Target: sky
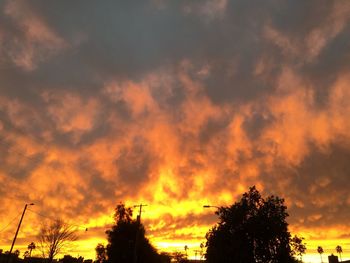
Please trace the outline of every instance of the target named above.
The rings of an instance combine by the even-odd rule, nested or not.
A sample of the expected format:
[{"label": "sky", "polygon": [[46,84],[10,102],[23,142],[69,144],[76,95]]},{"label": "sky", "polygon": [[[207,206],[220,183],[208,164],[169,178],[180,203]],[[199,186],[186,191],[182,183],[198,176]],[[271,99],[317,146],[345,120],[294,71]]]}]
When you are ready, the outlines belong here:
[{"label": "sky", "polygon": [[308,248],[305,261],[319,262],[316,246],[322,245],[326,256],[335,252],[335,245],[343,246],[343,259],[350,258],[350,161],[350,1],[311,0],[307,1],[281,0],[252,1],[206,0],[85,1],[1,0],[0,8],[0,249],[9,250],[20,215],[26,203],[35,203],[27,211],[15,247],[24,252],[27,245],[34,241],[42,223],[57,218],[79,227],[79,238],[67,252],[94,258],[94,249],[99,242],[107,243],[105,232],[113,223],[113,210],[120,201],[129,206],[147,204],[142,214],[142,220],[152,243],[160,250],[182,250],[188,244],[192,257],[207,232],[217,221],[214,209],[203,209],[204,204],[223,206],[233,204],[251,186],[256,185],[263,195],[277,195],[284,198],[288,207],[290,232],[304,236]]}]

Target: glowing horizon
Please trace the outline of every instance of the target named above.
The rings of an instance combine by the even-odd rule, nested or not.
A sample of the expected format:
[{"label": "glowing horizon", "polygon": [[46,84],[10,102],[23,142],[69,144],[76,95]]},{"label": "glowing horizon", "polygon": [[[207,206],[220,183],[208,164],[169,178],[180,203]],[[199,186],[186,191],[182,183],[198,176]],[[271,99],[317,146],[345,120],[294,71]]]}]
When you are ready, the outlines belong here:
[{"label": "glowing horizon", "polygon": [[[151,233],[157,233],[157,227],[163,228],[161,222],[154,226],[154,222],[157,218],[145,218],[152,206],[148,206],[147,211],[143,210],[142,222],[146,228],[146,235],[159,252],[181,252],[185,254],[184,245],[188,246],[187,254],[190,259],[199,259],[200,243],[206,244],[205,234],[217,221],[217,216],[214,214],[215,208],[207,213],[212,219],[213,224],[208,226],[191,226],[180,229],[175,229],[172,235],[167,233],[161,237]],[[100,237],[99,235],[109,229],[114,224],[113,211],[108,215],[103,216],[99,219],[95,219],[86,224],[79,225],[75,222],[65,221],[70,225],[74,226],[78,234],[78,241],[70,242],[67,246],[56,258],[60,258],[67,254],[77,257],[82,256],[86,259],[95,259],[95,248],[98,243],[108,244],[106,235]],[[294,231],[291,228],[291,235],[296,234],[305,238],[307,246],[307,252],[303,257],[303,262],[318,262],[321,256],[316,252],[317,246],[321,245],[324,249],[323,256],[325,260],[329,255],[333,254],[337,255],[335,249],[337,245],[347,244],[347,239],[340,240],[333,237],[337,235],[337,229],[331,229],[322,235],[328,235],[332,238],[320,240],[312,240],[313,232],[303,231]],[[18,249],[21,253],[20,256],[23,257],[23,253],[27,250],[27,245],[32,241],[37,242],[36,237],[32,235],[30,239],[28,236],[34,231],[25,226],[21,230],[15,246],[14,250]],[[42,215],[38,215],[33,208],[27,211],[24,222],[28,225],[28,221],[42,219],[50,221],[55,219]],[[8,226],[14,234],[21,213],[19,213],[16,219]],[[197,237],[190,236],[190,238],[181,239],[181,238],[174,239],[173,236],[180,234],[183,237],[195,231]],[[343,252],[342,256],[343,260],[347,260],[350,254],[350,250],[343,247]],[[32,256],[37,256],[41,257],[41,253],[38,248],[33,251]],[[0,246],[4,252],[9,250],[10,244]],[[134,218],[136,219],[137,210],[134,210]],[[320,229],[316,231],[322,232],[324,230]],[[33,232],[38,233],[38,228]],[[86,227],[89,231],[84,231]],[[194,253],[197,249],[197,254]]]}]

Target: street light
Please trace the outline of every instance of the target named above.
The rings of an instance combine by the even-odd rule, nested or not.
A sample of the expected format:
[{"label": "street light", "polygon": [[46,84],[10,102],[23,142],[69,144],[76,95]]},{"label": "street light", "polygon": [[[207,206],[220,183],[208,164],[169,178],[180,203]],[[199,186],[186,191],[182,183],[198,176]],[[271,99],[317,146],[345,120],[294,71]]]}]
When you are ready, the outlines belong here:
[{"label": "street light", "polygon": [[7,262],[11,261],[10,260],[12,251],[17,237],[22,221],[28,205],[32,206],[33,205],[35,204],[31,203],[29,204],[25,204],[25,206],[20,220],[15,234],[11,247],[9,254],[8,260]]}]

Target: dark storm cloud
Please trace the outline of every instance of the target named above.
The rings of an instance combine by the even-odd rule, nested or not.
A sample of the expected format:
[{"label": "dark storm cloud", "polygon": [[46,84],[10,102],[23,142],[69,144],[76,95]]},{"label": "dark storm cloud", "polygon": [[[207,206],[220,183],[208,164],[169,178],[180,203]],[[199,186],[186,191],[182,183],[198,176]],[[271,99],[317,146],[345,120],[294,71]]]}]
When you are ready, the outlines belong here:
[{"label": "dark storm cloud", "polygon": [[261,135],[263,131],[264,127],[266,127],[272,124],[273,122],[273,116],[270,116],[263,112],[259,112],[259,108],[249,117],[247,117],[243,125],[244,129],[249,137],[249,138],[253,140],[259,138]]},{"label": "dark storm cloud", "polygon": [[[101,80],[106,80],[112,76],[129,77],[137,77],[140,73],[164,64],[169,59],[168,54],[172,54],[172,44],[177,44],[175,40],[186,32],[192,32],[186,28],[186,22],[181,20],[184,16],[179,13],[174,13],[169,9],[160,11],[152,7],[150,3],[146,1],[142,3],[132,1],[124,2],[107,1],[102,5],[96,5],[92,1],[76,3],[67,9],[68,2],[55,2],[50,5],[40,0],[30,4],[23,2],[21,3],[33,12],[49,25],[58,35],[63,37],[70,42],[72,50],[62,56],[56,57],[46,65],[43,74],[38,73],[38,77],[50,78],[50,80],[60,78],[63,83],[84,84],[84,80],[89,79],[88,85],[85,89],[91,88],[91,77]],[[188,47],[187,43],[182,45],[175,45],[174,53],[179,55],[184,53],[182,49],[190,49],[193,44]],[[61,76],[56,75],[59,70]],[[82,88],[82,85],[74,85]],[[74,45],[76,41],[78,46]]]},{"label": "dark storm cloud", "polygon": [[[120,151],[120,155],[116,159],[115,163],[118,173],[118,177],[121,182],[125,183],[134,187],[139,185],[148,180],[151,174],[152,170],[152,164],[155,158],[149,149],[148,142],[141,138],[135,138],[132,142],[130,146],[127,146]],[[136,194],[138,188],[134,188]]]},{"label": "dark storm cloud", "polygon": [[[342,224],[349,216],[350,196],[348,192],[350,185],[349,179],[350,171],[350,165],[348,161],[350,156],[350,148],[345,146],[337,145],[332,145],[329,149],[325,150],[319,149],[315,147],[311,147],[312,151],[303,161],[301,164],[295,167],[275,167],[273,174],[266,174],[265,176],[267,191],[279,191],[281,196],[285,195],[290,200],[291,204],[289,208],[292,224],[301,224],[306,227],[313,227],[320,226],[324,227]],[[278,189],[277,184],[273,181],[282,181],[287,179],[288,183],[288,188]]]},{"label": "dark storm cloud", "polygon": [[[77,162],[77,165],[81,175],[88,184],[93,186],[93,188],[87,188],[86,191],[92,194],[96,192],[99,194],[99,198],[103,198],[112,197],[115,195],[115,190],[117,186],[116,182],[115,181],[111,181],[104,179],[100,172],[95,168],[93,163],[89,159],[85,158],[83,158]],[[97,196],[93,195],[91,196],[92,201]],[[87,196],[89,196],[88,193]]]},{"label": "dark storm cloud", "polygon": [[7,156],[1,156],[0,166],[1,166],[0,170],[6,173],[10,176],[14,178],[19,180],[31,175],[31,172],[35,170],[42,161],[44,159],[42,154],[36,154],[33,156],[25,156],[17,152],[9,151],[5,151],[1,149],[2,153],[8,153],[6,154],[11,156],[11,158],[16,158],[17,160],[16,162],[7,160]]},{"label": "dark storm cloud", "polygon": [[300,73],[304,75],[315,87],[316,97],[322,106],[326,103],[329,93],[329,87],[335,82],[337,77],[340,72],[348,72],[350,68],[350,59],[349,61],[350,54],[349,50],[350,46],[350,41],[348,32],[350,31],[350,26],[349,21],[343,30],[343,31],[338,34],[325,48],[317,60],[312,63],[308,64],[301,68]]},{"label": "dark storm cloud", "polygon": [[[307,195],[302,196],[310,210],[308,212],[305,208],[304,212],[311,214],[322,214],[321,218],[315,222],[308,220],[307,219],[306,224],[315,225],[319,224],[325,226],[335,224],[335,225],[342,224],[349,216],[349,197],[348,190],[350,186],[349,180],[350,170],[350,166],[348,161],[350,154],[350,149],[339,146],[333,146],[328,153],[315,152],[305,159],[298,171],[303,177],[303,180],[294,184],[300,186],[301,193],[305,193]],[[313,196],[313,198],[306,198],[308,194]]]},{"label": "dark storm cloud", "polygon": [[[85,94],[94,93],[101,88],[104,81],[113,78],[131,78],[137,80],[154,69],[168,65],[175,65],[183,59],[189,59],[202,64],[210,64],[210,74],[204,82],[207,93],[216,102],[228,102],[254,98],[272,90],[277,73],[286,64],[298,68],[304,55],[302,51],[294,57],[286,56],[282,50],[264,38],[264,30],[268,25],[288,36],[296,49],[304,49],[306,37],[315,29],[324,26],[336,3],[331,1],[297,3],[293,1],[267,1],[263,5],[258,1],[243,2],[239,1],[228,1],[226,8],[219,17],[209,20],[197,11],[199,3],[182,1],[174,2],[165,2],[163,8],[158,8],[150,1],[139,2],[131,1],[126,2],[108,1],[98,5],[91,1],[78,2],[56,1],[50,4],[42,1],[36,1],[29,3],[23,1],[19,4],[24,7],[22,12],[31,12],[41,19],[59,37],[67,41],[69,47],[58,55],[50,57],[48,61],[39,62],[39,68],[30,74],[30,81],[25,81],[27,73],[18,71],[15,67],[6,70],[18,77],[10,78],[6,86],[6,77],[1,74],[5,88],[17,89],[25,84],[27,88],[23,92],[33,89],[61,88],[77,89]],[[330,61],[329,56],[321,54],[314,68],[307,63],[308,70],[319,72],[324,67],[330,69],[337,64],[337,60]],[[254,74],[256,66],[262,56],[268,56],[274,66],[264,70],[263,75],[259,77]],[[345,35],[331,40],[331,46],[346,46],[349,40]],[[22,32],[6,25],[7,30],[11,32],[9,39],[21,36]],[[23,81],[23,85],[14,83]],[[192,11],[186,13],[187,8]]]},{"label": "dark storm cloud", "polygon": [[207,120],[207,122],[203,126],[199,135],[199,140],[201,144],[205,144],[212,139],[217,137],[218,136],[223,136],[223,135],[219,133],[226,129],[229,124],[229,120],[228,116],[225,116],[219,119],[212,118]]}]

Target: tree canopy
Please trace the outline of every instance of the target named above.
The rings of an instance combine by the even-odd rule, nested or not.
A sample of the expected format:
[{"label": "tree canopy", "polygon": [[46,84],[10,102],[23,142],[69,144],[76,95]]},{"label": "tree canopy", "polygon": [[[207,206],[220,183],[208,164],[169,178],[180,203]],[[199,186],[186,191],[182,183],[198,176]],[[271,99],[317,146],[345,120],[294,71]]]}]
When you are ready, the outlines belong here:
[{"label": "tree canopy", "polygon": [[96,247],[95,249],[96,253],[96,262],[99,263],[104,263],[106,260],[107,259],[106,250],[103,244],[99,243]]},{"label": "tree canopy", "polygon": [[115,219],[116,223],[111,230],[106,231],[108,238],[108,244],[106,248],[107,254],[108,262],[118,263],[133,262],[137,261],[137,263],[158,263],[163,262],[162,257],[158,254],[156,250],[145,236],[145,230],[142,224],[137,220],[132,220],[132,209],[127,207],[123,204],[118,204],[115,210]]},{"label": "tree canopy", "polygon": [[276,263],[285,262],[283,263],[298,262],[293,256],[305,252],[305,247],[302,243],[302,239],[295,238],[291,238],[286,219],[288,217],[287,208],[284,204],[284,200],[275,196],[269,196],[265,200],[254,186],[250,188],[248,192],[244,193],[240,201],[235,203],[229,207],[220,207],[216,213],[219,217],[219,222],[206,235],[207,240],[206,247],[207,247],[206,256],[207,262],[212,263],[224,263],[228,262],[241,263],[263,263],[267,262]]}]

